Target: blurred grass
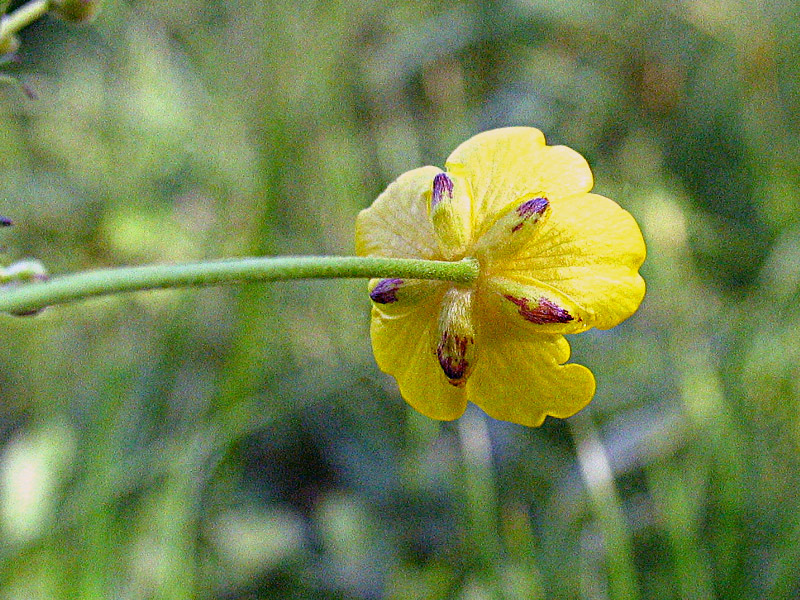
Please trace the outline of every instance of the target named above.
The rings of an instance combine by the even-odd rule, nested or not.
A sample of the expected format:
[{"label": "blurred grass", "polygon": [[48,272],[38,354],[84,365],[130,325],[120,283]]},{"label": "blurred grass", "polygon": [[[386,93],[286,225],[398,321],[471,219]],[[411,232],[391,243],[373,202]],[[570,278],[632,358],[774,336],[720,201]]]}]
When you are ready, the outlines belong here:
[{"label": "blurred grass", "polygon": [[244,0],[223,3],[109,0],[99,20],[82,28],[47,19],[23,31],[20,63],[10,69],[40,96],[32,102],[11,85],[0,90],[0,211],[18,224],[3,234],[9,260],[34,255],[55,273],[111,265],[247,254],[352,253],[353,219],[396,175],[422,164],[442,164],[449,151],[476,131],[504,125],[533,125],[583,153],[594,167],[597,188],[637,216],[648,243],[648,295],[640,311],[619,328],[572,337],[574,360],[590,366],[599,380],[596,401],[569,424],[551,419],[536,431],[492,421],[473,409],[458,423],[437,424],[409,411],[371,357],[364,282],[314,282],[125,296],[49,311],[31,320],[4,319],[0,364],[0,598],[396,598],[791,598],[800,594],[800,554],[797,549],[800,465],[798,316],[800,312],[798,10],[792,3],[534,1],[282,3]]}]

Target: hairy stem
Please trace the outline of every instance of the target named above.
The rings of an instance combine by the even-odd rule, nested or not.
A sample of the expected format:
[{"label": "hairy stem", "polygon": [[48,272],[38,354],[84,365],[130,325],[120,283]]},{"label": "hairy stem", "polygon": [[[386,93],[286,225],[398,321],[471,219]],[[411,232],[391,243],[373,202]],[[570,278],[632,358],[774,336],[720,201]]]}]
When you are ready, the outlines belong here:
[{"label": "hairy stem", "polygon": [[473,283],[478,277],[478,263],[473,259],[465,259],[459,262],[451,262],[375,257],[310,257],[269,257],[230,259],[220,261],[118,268],[85,272],[56,277],[48,281],[9,285],[0,292],[0,311],[23,315],[51,305],[74,302],[96,296],[145,290],[195,286],[210,286],[249,282],[320,278],[346,278],[389,277],[444,280],[465,284]]}]

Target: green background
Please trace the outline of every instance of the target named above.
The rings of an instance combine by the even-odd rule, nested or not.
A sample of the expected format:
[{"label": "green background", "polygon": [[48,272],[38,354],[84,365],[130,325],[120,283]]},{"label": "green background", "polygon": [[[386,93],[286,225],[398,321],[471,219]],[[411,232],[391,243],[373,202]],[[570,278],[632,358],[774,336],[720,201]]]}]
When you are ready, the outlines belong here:
[{"label": "green background", "polygon": [[40,258],[54,274],[108,266],[270,254],[352,254],[354,218],[400,173],[423,164],[441,165],[454,146],[482,129],[531,124],[585,155],[595,171],[596,189],[635,214],[648,244],[647,295],[638,313],[616,329],[570,337],[574,360],[592,368],[599,387],[592,405],[569,421],[549,419],[537,430],[491,420],[473,407],[456,423],[433,422],[410,411],[371,358],[365,281],[318,281],[125,295],[51,309],[34,318],[0,318],[0,599],[76,598],[563,599],[792,598],[800,594],[800,343],[800,135],[800,8],[792,2],[737,3],[726,0],[641,1],[319,2],[152,0],[108,3],[96,22],[78,27],[47,17],[22,32],[21,62],[5,68],[39,95],[31,101],[14,84],[0,88],[0,211],[17,225],[0,233],[8,262],[26,257]]}]

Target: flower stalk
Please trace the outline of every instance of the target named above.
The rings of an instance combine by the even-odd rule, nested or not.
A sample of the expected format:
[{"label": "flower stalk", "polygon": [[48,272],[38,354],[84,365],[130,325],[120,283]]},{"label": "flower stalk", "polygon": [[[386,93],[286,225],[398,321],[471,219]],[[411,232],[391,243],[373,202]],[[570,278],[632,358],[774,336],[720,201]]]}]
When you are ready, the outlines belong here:
[{"label": "flower stalk", "polygon": [[478,276],[478,262],[470,259],[455,262],[376,257],[307,256],[303,257],[267,257],[228,259],[218,261],[105,269],[55,277],[47,281],[30,283],[0,289],[0,311],[15,314],[26,314],[54,305],[74,302],[97,296],[156,289],[221,285],[241,283],[320,278],[385,278],[390,277],[416,279],[444,280],[467,285],[474,283]]}]

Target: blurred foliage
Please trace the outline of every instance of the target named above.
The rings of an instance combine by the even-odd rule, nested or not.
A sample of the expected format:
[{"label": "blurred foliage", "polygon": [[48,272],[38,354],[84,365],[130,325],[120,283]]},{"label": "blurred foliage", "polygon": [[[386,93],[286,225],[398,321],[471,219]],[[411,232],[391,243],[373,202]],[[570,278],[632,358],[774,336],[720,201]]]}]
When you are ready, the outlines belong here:
[{"label": "blurred foliage", "polygon": [[569,421],[549,420],[537,430],[492,421],[472,408],[456,423],[432,422],[406,409],[392,380],[377,371],[370,350],[364,281],[308,282],[128,295],[54,309],[30,319],[4,318],[0,370],[0,598],[318,598],[322,599],[789,598],[800,595],[800,410],[800,134],[800,8],[786,2],[477,0],[458,2],[108,1],[96,22],[82,27],[47,18],[20,32],[19,63],[4,67],[39,96],[34,102],[13,85],[0,88],[0,211],[18,224],[2,233],[8,261],[34,256],[56,273],[113,265],[258,254],[352,253],[353,218],[400,172],[425,164],[441,164],[451,149],[475,132],[503,125],[534,125],[586,155],[595,170],[596,189],[635,213],[648,242],[648,295],[639,313],[617,329],[571,337],[575,360],[593,368],[599,389],[593,405]]}]

